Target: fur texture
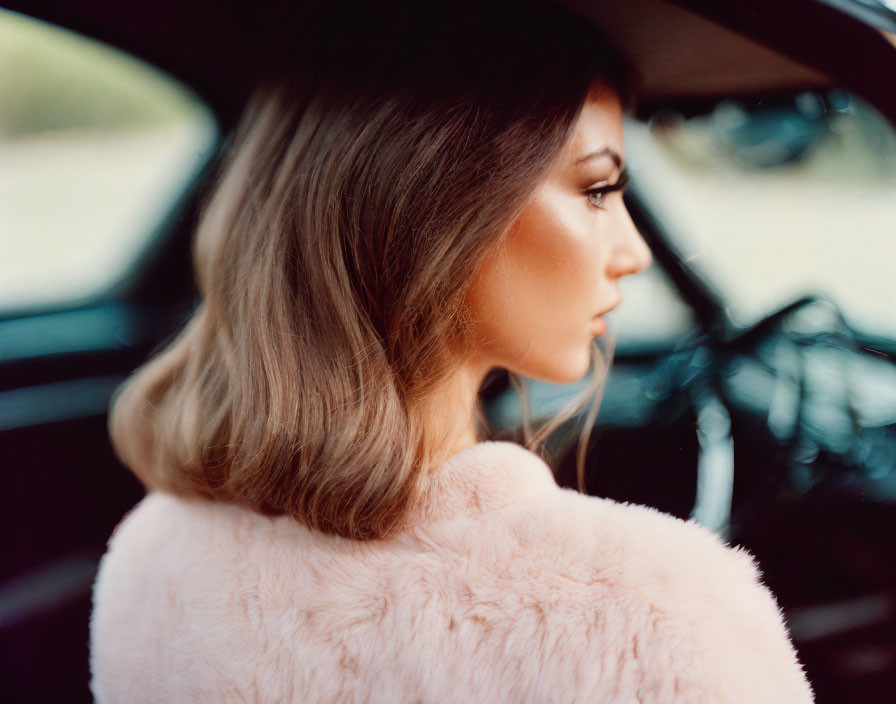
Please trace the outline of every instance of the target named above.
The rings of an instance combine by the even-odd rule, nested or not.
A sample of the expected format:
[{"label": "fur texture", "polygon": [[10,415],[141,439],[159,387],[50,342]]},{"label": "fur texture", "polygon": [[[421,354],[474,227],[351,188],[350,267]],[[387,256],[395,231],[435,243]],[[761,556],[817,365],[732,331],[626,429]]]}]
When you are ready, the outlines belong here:
[{"label": "fur texture", "polygon": [[148,495],[115,530],[97,577],[91,626],[92,689],[98,702],[605,702],[609,703],[708,702],[800,703],[813,701],[811,689],[796,657],[778,608],[748,553],[729,548],[704,528],[644,507],[584,496],[557,486],[546,463],[516,443],[482,442],[453,455],[433,482],[426,506],[414,528],[386,542],[358,542],[313,532],[287,517],[271,518],[234,505],[181,499],[158,493]]}]

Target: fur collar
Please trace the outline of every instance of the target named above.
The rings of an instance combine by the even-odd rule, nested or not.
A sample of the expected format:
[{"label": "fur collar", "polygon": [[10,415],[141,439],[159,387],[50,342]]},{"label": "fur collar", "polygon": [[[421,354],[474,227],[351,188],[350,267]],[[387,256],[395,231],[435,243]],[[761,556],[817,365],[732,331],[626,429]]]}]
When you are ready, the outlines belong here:
[{"label": "fur collar", "polygon": [[538,455],[515,443],[504,441],[484,441],[463,449],[452,455],[434,475],[425,490],[421,510],[420,523],[424,524],[457,516],[469,517],[515,504],[533,502],[548,495],[557,488],[551,469]]}]

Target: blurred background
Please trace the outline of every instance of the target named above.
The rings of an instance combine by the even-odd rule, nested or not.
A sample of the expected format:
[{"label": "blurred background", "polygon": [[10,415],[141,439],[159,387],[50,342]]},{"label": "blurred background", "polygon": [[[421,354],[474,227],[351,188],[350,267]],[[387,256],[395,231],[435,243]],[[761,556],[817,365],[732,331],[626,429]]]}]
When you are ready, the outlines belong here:
[{"label": "blurred background", "polygon": [[[896,687],[896,312],[896,130],[872,105],[837,84],[780,89],[661,105],[627,118],[626,139],[632,186],[626,202],[655,255],[650,270],[623,281],[623,303],[615,313],[616,355],[587,455],[587,489],[592,494],[647,504],[700,522],[754,553],[779,600],[820,701],[891,701]],[[87,620],[92,579],[107,536],[143,490],[114,457],[105,434],[106,411],[114,387],[183,323],[196,301],[189,265],[189,239],[201,198],[234,117],[169,74],[110,45],[22,15],[0,10],[0,507],[0,620],[1,696],[4,701],[87,701]],[[514,438],[523,416],[515,390],[498,374],[482,392],[489,422]],[[560,410],[584,387],[526,380],[537,424]],[[560,484],[573,487],[575,447],[581,416],[561,427],[550,443]]]},{"label": "blurred background", "polygon": [[0,13],[0,198],[2,253],[0,260],[0,308],[1,312],[64,305],[93,296],[114,283],[144,254],[155,228],[210,156],[218,134],[214,116],[190,91],[152,67],[112,48],[13,13]]}]

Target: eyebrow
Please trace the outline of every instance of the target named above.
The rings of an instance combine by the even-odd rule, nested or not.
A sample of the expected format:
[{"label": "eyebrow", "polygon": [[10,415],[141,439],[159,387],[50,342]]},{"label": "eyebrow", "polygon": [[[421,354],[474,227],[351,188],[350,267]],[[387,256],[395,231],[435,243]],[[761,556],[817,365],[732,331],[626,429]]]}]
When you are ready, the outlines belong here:
[{"label": "eyebrow", "polygon": [[622,168],[623,161],[620,155],[616,151],[609,147],[604,147],[588,154],[578,159],[574,163],[574,165],[580,165],[591,160],[604,157],[608,157],[615,163],[617,167]]}]

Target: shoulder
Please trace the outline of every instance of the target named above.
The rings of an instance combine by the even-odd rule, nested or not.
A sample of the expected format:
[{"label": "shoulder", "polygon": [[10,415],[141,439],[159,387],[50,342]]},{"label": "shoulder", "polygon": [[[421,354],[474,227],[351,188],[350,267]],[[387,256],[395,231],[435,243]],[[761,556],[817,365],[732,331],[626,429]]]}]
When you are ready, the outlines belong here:
[{"label": "shoulder", "polygon": [[267,516],[244,507],[198,498],[184,498],[161,492],[152,492],[134,507],[117,526],[109,541],[107,550],[101,561],[95,589],[95,601],[109,604],[133,602],[134,596],[129,590],[178,591],[180,602],[189,597],[204,605],[212,604],[216,599],[201,594],[225,594],[229,590],[255,590],[259,573],[290,569],[318,544],[331,537],[315,534],[286,516]]},{"label": "shoulder", "polygon": [[[642,652],[655,648],[655,661],[681,664],[683,680],[697,678],[697,689],[725,701],[806,702],[813,696],[788,635],[783,616],[752,555],[744,549],[729,547],[720,537],[693,521],[685,521],[651,508],[581,495],[573,490],[559,489],[535,512],[544,534],[537,551],[563,550],[553,561],[571,574],[584,575],[594,583],[589,597],[597,609],[614,611],[631,625],[631,630],[618,632],[631,643],[641,643]],[[527,511],[521,511],[510,521],[521,521]]]},{"label": "shoulder", "polygon": [[[147,495],[117,526],[102,559],[94,586],[90,631],[91,686],[97,701],[232,701],[226,692],[231,683],[250,683],[244,692],[252,693],[261,671],[265,610],[272,603],[282,605],[290,596],[290,579],[302,580],[299,566],[312,533],[290,519],[269,517],[238,506],[198,499],[186,499],[159,492]],[[219,663],[229,663],[224,678]]]}]

